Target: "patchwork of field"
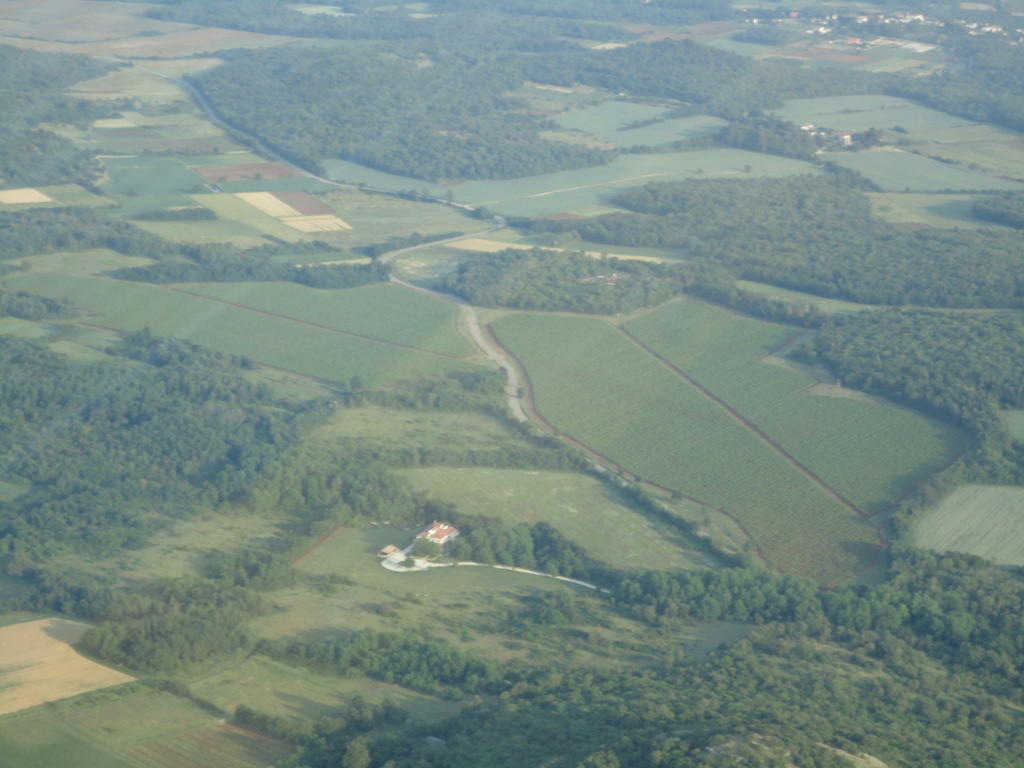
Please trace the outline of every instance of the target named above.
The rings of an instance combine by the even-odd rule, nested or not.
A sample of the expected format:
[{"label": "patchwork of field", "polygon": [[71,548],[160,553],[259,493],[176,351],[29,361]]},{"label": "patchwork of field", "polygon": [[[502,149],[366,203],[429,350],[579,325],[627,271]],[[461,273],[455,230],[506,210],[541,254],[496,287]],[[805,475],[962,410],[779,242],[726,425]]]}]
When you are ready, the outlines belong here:
[{"label": "patchwork of field", "polygon": [[890,149],[878,149],[858,152],[827,152],[822,155],[823,159],[857,171],[887,191],[935,192],[969,190],[987,191],[1012,190],[1024,191],[1024,184],[962,168],[908,152]]},{"label": "patchwork of field", "polygon": [[[235,192],[236,197],[251,206],[293,228],[305,232],[318,232],[351,230],[352,228],[348,223],[334,215],[328,207],[326,216],[321,209],[312,215],[307,215],[290,204],[281,197],[282,193],[262,192]],[[296,205],[310,209],[317,209],[321,207],[316,199],[304,192],[296,190],[289,194]]]},{"label": "patchwork of field", "polygon": [[275,179],[291,177],[298,175],[294,170],[283,164],[275,162],[263,162],[245,163],[240,162],[224,165],[193,166],[189,168],[202,176],[206,181],[217,182],[238,181],[256,179]]},{"label": "patchwork of field", "polygon": [[35,188],[26,188],[11,190],[0,190],[0,210],[18,210],[28,208],[46,208],[64,206],[101,206],[114,205],[113,201],[93,194],[76,184],[66,184]]},{"label": "patchwork of field", "polygon": [[14,624],[0,628],[0,716],[50,702],[129,682],[135,678],[91,661],[80,655],[72,646],[89,629],[87,624],[55,618]]},{"label": "patchwork of field", "polygon": [[270,715],[308,721],[331,715],[357,696],[372,704],[390,701],[404,709],[413,720],[426,723],[439,721],[457,715],[460,708],[458,704],[415,692],[397,685],[356,677],[342,677],[326,674],[315,674],[303,668],[289,666],[264,657],[253,656],[238,664],[206,678],[194,682],[189,686],[197,696],[213,703],[225,711],[233,712],[240,703]]},{"label": "patchwork of field", "polygon": [[419,292],[411,291],[392,284],[379,284],[344,290],[320,290],[290,283],[207,283],[203,284],[183,284],[181,288],[193,293],[259,310],[276,313],[287,317],[392,343],[459,357],[473,354],[475,348],[455,331],[455,310],[452,305]]},{"label": "patchwork of field", "polygon": [[519,357],[529,374],[538,411],[558,429],[646,479],[734,515],[754,538],[765,558],[777,569],[810,577],[824,583],[835,583],[870,565],[879,556],[877,531],[821,488],[726,411],[606,322],[581,318],[518,314],[499,319],[492,327],[503,344]]},{"label": "patchwork of field", "polygon": [[614,568],[657,569],[712,567],[718,564],[710,556],[695,550],[696,542],[687,540],[663,525],[658,525],[632,508],[625,498],[597,480],[582,474],[487,468],[434,467],[402,470],[400,474],[410,481],[416,490],[432,498],[456,504],[462,513],[498,518],[508,524],[547,522],[598,560]]},{"label": "patchwork of field", "polygon": [[959,488],[946,496],[917,522],[913,530],[913,541],[916,546],[940,552],[953,551],[976,555],[1001,565],[1024,566],[1024,487],[967,485]]},{"label": "patchwork of field", "polygon": [[[727,123],[723,120],[707,115],[702,115],[683,118],[664,118],[668,111],[664,107],[611,100],[598,105],[570,110],[553,118],[563,128],[591,135],[617,146],[654,145],[710,135]],[[651,120],[659,121],[650,125],[632,128],[631,124]]]},{"label": "patchwork of field", "polygon": [[184,699],[160,692],[141,692],[123,696],[100,697],[77,706],[41,709],[0,719],[0,754],[20,768],[49,768],[72,765],[83,768],[258,768],[279,763],[292,751],[288,746],[226,723]]},{"label": "patchwork of field", "polygon": [[826,371],[811,370],[770,354],[794,336],[793,329],[736,315],[713,305],[691,300],[677,302],[627,323],[626,328],[644,343],[720,397],[836,491],[869,514],[880,512],[951,460],[966,447],[965,437],[956,429],[908,410],[836,385]]},{"label": "patchwork of field", "polygon": [[660,154],[633,154],[620,156],[607,165],[503,181],[470,181],[453,186],[433,185],[421,180],[386,173],[345,161],[328,160],[324,163],[331,178],[352,183],[365,183],[378,188],[397,191],[408,189],[423,190],[442,198],[450,191],[456,201],[490,208],[501,214],[517,216],[543,216],[566,212],[588,213],[601,205],[609,194],[623,187],[636,186],[651,181],[670,181],[696,177],[715,178],[781,176],[817,172],[816,167],[803,161],[734,149],[710,149],[701,151]]},{"label": "patchwork of field", "polygon": [[[123,331],[139,330],[147,326],[156,334],[186,339],[225,353],[247,357],[251,360],[328,381],[343,382],[358,374],[368,387],[382,386],[400,380],[463,370],[479,370],[478,366],[427,350],[410,349],[395,342],[375,341],[354,336],[341,329],[320,328],[300,319],[269,314],[259,309],[249,309],[164,287],[94,277],[74,276],[37,271],[7,276],[8,285],[54,298],[69,298],[91,314],[90,323]],[[392,297],[401,303],[404,294],[395,293]],[[389,310],[386,305],[381,307],[382,314]],[[337,292],[340,301],[344,292]]]}]

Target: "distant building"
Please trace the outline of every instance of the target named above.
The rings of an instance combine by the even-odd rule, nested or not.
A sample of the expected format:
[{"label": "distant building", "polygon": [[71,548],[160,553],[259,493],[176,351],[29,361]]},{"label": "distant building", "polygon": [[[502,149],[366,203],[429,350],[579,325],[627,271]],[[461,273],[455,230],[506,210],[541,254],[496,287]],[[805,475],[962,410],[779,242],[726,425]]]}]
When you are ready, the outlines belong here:
[{"label": "distant building", "polygon": [[458,529],[448,524],[437,521],[433,521],[429,527],[416,535],[416,539],[424,539],[438,545],[443,545],[457,537],[459,533]]},{"label": "distant building", "polygon": [[853,142],[852,133],[847,131],[835,131],[833,134],[842,146],[852,146]]},{"label": "distant building", "polygon": [[387,545],[380,549],[377,554],[381,557],[387,557],[391,555],[400,551],[398,547],[394,545]]}]

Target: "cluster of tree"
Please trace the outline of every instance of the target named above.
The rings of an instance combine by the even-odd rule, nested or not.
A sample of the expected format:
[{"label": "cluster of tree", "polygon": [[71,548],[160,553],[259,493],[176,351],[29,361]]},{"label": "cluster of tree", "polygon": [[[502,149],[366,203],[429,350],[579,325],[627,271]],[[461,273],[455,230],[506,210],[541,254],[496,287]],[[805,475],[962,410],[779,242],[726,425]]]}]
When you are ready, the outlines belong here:
[{"label": "cluster of tree", "polygon": [[[695,572],[655,572],[626,576],[614,592],[614,602],[641,620],[661,624],[660,637],[672,639],[678,619],[745,621],[763,625],[747,638],[702,660],[689,660],[670,648],[657,669],[577,667],[571,664],[499,664],[475,659],[410,635],[367,635],[316,644],[266,644],[279,657],[341,672],[360,671],[437,693],[492,694],[443,725],[444,749],[424,744],[420,729],[368,740],[373,765],[460,768],[484,764],[498,768],[542,764],[566,768],[721,768],[742,764],[756,767],[849,768],[848,754],[868,754],[887,764],[1012,765],[1023,748],[1020,710],[1011,702],[1020,698],[1023,586],[1016,576],[970,557],[898,552],[885,585],[822,591],[805,581],[775,576],[753,569]],[[306,742],[294,764],[324,768],[343,763],[345,743]],[[557,623],[560,615],[588,622],[570,598],[550,598],[537,615]]]},{"label": "cluster of tree", "polygon": [[247,549],[239,552],[214,551],[207,560],[203,569],[205,577],[223,584],[257,590],[272,590],[292,586],[298,577],[285,556],[265,551]]},{"label": "cluster of tree", "polygon": [[164,209],[143,212],[133,215],[132,219],[144,221],[210,221],[218,219],[216,215],[210,208],[199,206],[191,207]]},{"label": "cluster of tree", "polygon": [[[163,6],[146,11],[148,18],[282,35],[347,40],[419,41],[425,45],[446,44],[449,48],[461,44],[468,50],[531,50],[569,47],[558,38],[572,38],[601,41],[631,39],[633,35],[616,26],[578,20],[573,14],[545,14],[550,17],[542,19],[510,15],[503,4],[472,13],[437,13],[425,18],[412,18],[402,7],[388,8],[356,0],[344,5],[350,15],[319,14],[311,15],[298,12],[285,0],[159,0]],[[445,7],[445,11],[462,9]]]},{"label": "cluster of tree", "polygon": [[1024,194],[1011,192],[994,194],[975,200],[972,209],[972,214],[977,218],[1002,224],[1019,229],[1024,229]]},{"label": "cluster of tree", "polygon": [[363,734],[378,729],[399,726],[407,720],[407,712],[389,700],[381,704],[372,704],[357,696],[339,709],[313,723],[288,717],[271,715],[257,711],[245,705],[240,705],[234,710],[233,721],[241,726],[274,738],[295,743],[305,739],[327,739],[336,744],[343,744]]},{"label": "cluster of tree", "polygon": [[418,232],[414,232],[409,235],[392,237],[385,241],[357,247],[352,250],[356,252],[374,259],[391,251],[408,248],[425,243],[444,240],[456,237],[466,233],[453,231],[444,233],[429,235],[424,235]]},{"label": "cluster of tree", "polygon": [[735,119],[719,133],[719,140],[725,145],[747,150],[806,160],[814,160],[818,147],[813,137],[792,123],[774,118],[757,117]]},{"label": "cluster of tree", "polygon": [[510,249],[484,259],[465,262],[440,282],[441,290],[452,292],[479,306],[501,306],[530,310],[560,310],[602,314],[616,314],[660,303],[678,294],[685,285],[685,276],[677,270],[663,269],[657,265],[611,259],[595,259],[576,253],[535,249],[527,251]]},{"label": "cluster of tree", "polygon": [[420,66],[415,50],[406,59],[392,52],[341,49],[313,50],[299,47],[237,54],[226,64],[197,76],[194,83],[226,121],[260,138],[275,149],[307,167],[320,171],[323,158],[338,157],[388,172],[424,179],[510,178],[595,165],[610,160],[612,152],[540,139],[539,131],[547,124],[526,113],[523,105],[502,95],[520,86],[524,78],[515,61],[471,60],[454,53],[438,52],[429,66]]},{"label": "cluster of tree", "polygon": [[1024,408],[1024,322],[1012,315],[983,315],[891,310],[837,318],[824,324],[809,353],[832,368],[845,384],[888,397],[961,424],[974,434],[976,444],[955,476],[971,482],[1024,483],[1024,445],[1011,439],[998,412],[1002,408]]},{"label": "cluster of tree", "polygon": [[100,175],[101,167],[90,154],[78,150],[67,140],[51,132],[37,129],[39,122],[69,123],[81,126],[89,125],[95,119],[109,114],[113,107],[108,104],[71,98],[65,95],[67,88],[77,82],[102,76],[113,68],[96,59],[80,56],[47,54],[0,44],[0,92],[4,93],[4,108],[0,113],[0,177],[6,184],[30,186],[61,183],[72,181],[90,184]]},{"label": "cluster of tree", "polygon": [[102,659],[148,673],[170,674],[185,665],[244,650],[252,644],[241,628],[245,621],[269,611],[269,605],[263,598],[248,590],[199,579],[179,579],[152,585],[146,594],[136,594],[116,604],[117,616],[89,629],[79,643],[84,650]]},{"label": "cluster of tree", "polygon": [[460,530],[460,535],[446,546],[448,555],[457,560],[516,566],[560,576],[565,576],[587,580],[608,578],[608,569],[589,556],[583,549],[566,538],[548,523],[506,525],[497,520],[466,517],[456,514],[449,515]]},{"label": "cluster of tree", "polygon": [[108,272],[109,276],[120,279],[155,283],[281,281],[293,282],[319,289],[343,289],[386,281],[390,275],[387,266],[379,263],[363,264],[320,264],[300,265],[281,262],[279,252],[285,250],[294,256],[294,249],[271,246],[244,251],[229,245],[185,247],[183,253],[190,260],[165,260],[157,263],[135,267],[126,267]]},{"label": "cluster of tree", "polygon": [[754,111],[780,106],[784,99],[882,92],[888,82],[885,77],[838,68],[806,68],[783,61],[759,61],[687,40],[668,40],[650,44],[637,44],[610,51],[574,50],[531,58],[523,65],[527,76],[532,81],[569,86],[579,83],[642,97],[669,98],[703,105],[706,111],[729,118],[742,117]]},{"label": "cluster of tree", "polygon": [[289,663],[303,664],[315,669],[348,676],[360,674],[449,698],[459,698],[462,694],[485,693],[499,693],[506,688],[504,673],[499,664],[458,651],[446,643],[431,639],[416,631],[397,631],[391,632],[361,631],[345,637],[308,642],[293,640],[260,640],[255,647],[256,651]]},{"label": "cluster of tree", "polygon": [[105,248],[129,255],[161,259],[178,254],[178,246],[146,232],[127,222],[117,220],[90,208],[56,208],[48,209],[7,212],[0,212],[0,239],[4,244],[0,260],[8,260],[20,257],[57,251],[75,251],[93,248]]},{"label": "cluster of tree", "polygon": [[956,39],[957,66],[946,67],[939,73],[923,78],[904,78],[894,82],[890,90],[893,94],[911,98],[938,109],[960,115],[976,121],[994,123],[1018,130],[1024,129],[1024,53],[1010,38],[1002,39],[989,35],[976,37],[963,35]]},{"label": "cluster of tree", "polygon": [[74,305],[66,299],[57,300],[39,296],[23,291],[9,291],[0,284],[0,317],[10,316],[33,321],[54,317],[68,317],[75,313]]},{"label": "cluster of tree", "polygon": [[729,18],[731,14],[731,4],[725,0],[662,0],[633,4],[625,4],[612,0],[564,0],[556,4],[539,0],[438,0],[431,7],[446,11],[473,11],[480,12],[497,11],[507,14],[519,14],[544,17],[571,18],[601,21],[621,21],[654,24],[688,25]]},{"label": "cluster of tree", "polygon": [[676,248],[687,256],[719,264],[738,276],[828,296],[881,304],[913,304],[942,307],[1013,307],[1024,302],[1024,261],[1021,257],[1019,235],[1009,231],[983,230],[924,230],[908,233],[872,216],[870,203],[856,174],[834,173],[818,176],[799,176],[782,179],[702,180],[650,184],[614,195],[611,202],[635,213],[608,214],[569,225],[588,240],[613,244]]},{"label": "cluster of tree", "polygon": [[131,335],[122,350],[125,356],[156,363],[152,365],[77,362],[28,340],[0,336],[0,429],[6,435],[0,461],[5,477],[31,484],[33,491],[0,504],[0,555],[15,556],[23,564],[63,551],[110,552],[141,539],[164,521],[190,514],[196,509],[228,500],[265,474],[304,430],[321,417],[317,408],[277,404],[267,387],[250,383],[238,375],[239,362],[201,351],[186,342],[160,341],[144,333]]},{"label": "cluster of tree", "polygon": [[415,382],[404,382],[384,390],[366,390],[357,382],[350,381],[346,399],[347,403],[354,406],[369,404],[392,408],[421,410],[470,411],[501,412],[500,397],[504,390],[504,374],[494,371],[480,372],[452,372],[442,378],[427,379]]},{"label": "cluster of tree", "polygon": [[731,35],[730,39],[739,42],[771,46],[782,46],[799,39],[798,35],[791,30],[768,24],[756,24],[748,27]]}]

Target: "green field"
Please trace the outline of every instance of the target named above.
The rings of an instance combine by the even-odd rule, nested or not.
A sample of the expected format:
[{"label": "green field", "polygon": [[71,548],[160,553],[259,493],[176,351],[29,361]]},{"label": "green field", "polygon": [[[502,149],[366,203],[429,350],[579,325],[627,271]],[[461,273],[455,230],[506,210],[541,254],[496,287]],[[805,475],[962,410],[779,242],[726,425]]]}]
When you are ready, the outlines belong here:
[{"label": "green field", "polygon": [[830,314],[838,314],[861,311],[871,308],[872,305],[863,304],[837,299],[825,298],[817,295],[791,289],[782,288],[768,284],[745,280],[737,280],[736,286],[745,291],[782,301],[813,306],[823,312]]},{"label": "green field", "polygon": [[290,750],[287,746],[226,724],[187,701],[164,693],[143,692],[122,696],[112,693],[84,697],[53,707],[39,707],[0,718],[0,765],[22,768],[55,768],[60,765],[93,768],[261,768],[284,759]]},{"label": "green field", "polygon": [[710,149],[701,151],[660,154],[633,154],[620,156],[607,165],[504,181],[471,181],[452,186],[434,185],[421,180],[389,174],[344,161],[326,160],[325,165],[331,178],[341,181],[366,184],[388,190],[416,189],[442,197],[451,191],[455,201],[485,206],[502,214],[518,216],[541,216],[571,211],[586,213],[603,202],[609,194],[624,187],[637,186],[650,181],[670,181],[691,178],[741,178],[763,176],[784,176],[815,171],[815,166],[802,161],[735,149]]},{"label": "green field", "polygon": [[215,283],[211,284],[183,284],[183,289],[213,298],[283,315],[303,321],[362,335],[454,356],[465,356],[474,353],[474,347],[455,331],[455,311],[452,305],[427,295],[390,284],[379,284],[344,290],[319,290],[291,283]]},{"label": "green field", "polygon": [[626,324],[629,331],[721,398],[842,495],[867,512],[877,513],[943,466],[964,448],[964,437],[954,428],[905,409],[838,387],[826,372],[812,372],[776,357],[761,358],[800,332],[793,329],[740,316],[699,301],[680,301]]},{"label": "green field", "polygon": [[460,709],[457,704],[419,693],[400,686],[359,677],[343,677],[326,674],[315,674],[304,668],[289,666],[264,657],[252,656],[237,664],[200,680],[191,682],[190,687],[194,694],[231,713],[241,704],[270,715],[310,721],[329,716],[358,696],[370,703],[377,704],[390,700],[409,713],[412,719],[423,722],[435,722],[457,715]]},{"label": "green field", "polygon": [[[609,647],[590,647],[585,641],[578,644],[562,638],[527,637],[510,644],[505,623],[509,612],[518,610],[521,599],[556,590],[569,590],[585,599],[600,600],[593,592],[544,577],[484,567],[450,567],[410,573],[395,573],[382,568],[376,551],[386,544],[407,545],[419,529],[401,529],[386,525],[342,528],[294,564],[297,569],[308,573],[345,576],[349,582],[330,595],[302,586],[269,593],[274,602],[284,607],[284,611],[252,621],[249,625],[258,636],[273,638],[301,636],[312,639],[336,636],[338,632],[366,629],[392,631],[397,629],[421,631],[450,641],[462,649],[492,658],[553,659],[575,654],[598,666],[616,665],[627,661]],[[622,640],[622,634],[615,634],[615,623],[608,634]]]},{"label": "green field", "polygon": [[716,565],[715,561],[697,550],[697,543],[685,539],[665,526],[656,524],[630,506],[626,499],[598,480],[581,474],[508,469],[435,467],[403,470],[399,473],[410,481],[416,490],[432,498],[454,503],[464,513],[497,518],[509,524],[547,522],[598,560],[615,568],[656,569],[688,568]]},{"label": "green field", "polygon": [[918,521],[913,530],[913,541],[916,546],[940,552],[949,551],[963,552],[979,556],[1001,565],[1024,566],[1024,487],[965,485],[947,495]]},{"label": "green field", "polygon": [[188,206],[194,204],[187,194],[202,188],[204,182],[202,178],[187,167],[185,161],[172,157],[154,156],[124,158],[114,157],[104,160],[110,180],[101,187],[105,194],[117,199],[121,206],[120,212],[126,215],[175,206]]},{"label": "green field", "polygon": [[907,151],[879,150],[855,152],[828,152],[821,154],[822,158],[859,172],[886,191],[934,192],[968,190],[1015,190],[1024,191],[1024,184],[1014,182],[947,164],[908,152]]},{"label": "green field", "polygon": [[1002,416],[1007,429],[1011,435],[1018,439],[1024,440],[1024,410],[1006,410],[1002,412]]},{"label": "green field", "polygon": [[555,427],[647,479],[716,507],[723,507],[744,524],[774,567],[829,583],[839,581],[869,565],[878,556],[876,531],[832,498],[727,413],[606,322],[588,319],[519,314],[500,319],[492,326],[502,342],[520,357],[530,375],[538,409]]},{"label": "green field", "polygon": [[477,366],[429,352],[405,349],[394,344],[376,342],[304,324],[300,321],[273,316],[178,292],[169,288],[96,277],[82,277],[40,272],[7,276],[9,286],[56,298],[69,298],[90,314],[89,322],[123,331],[139,330],[147,326],[156,334],[187,339],[225,353],[247,357],[255,361],[303,374],[337,382],[359,375],[367,386],[376,387],[404,379],[440,374],[455,370],[479,370]]},{"label": "green field", "polygon": [[929,108],[901,98],[882,95],[859,95],[788,100],[781,109],[773,111],[779,118],[798,124],[812,124],[825,128],[858,132],[870,129],[889,130],[897,126],[907,129],[907,135],[915,139],[940,140],[952,138],[952,132],[968,126],[978,126],[973,121]]},{"label": "green field", "polygon": [[637,128],[626,128],[630,123],[660,118],[668,112],[664,107],[618,101],[609,101],[598,105],[571,110],[552,118],[563,128],[588,133],[619,146],[654,145],[709,135],[726,124],[724,120],[706,115],[664,120],[651,125]]},{"label": "green field", "polygon": [[975,217],[972,212],[973,203],[979,196],[968,194],[918,193],[867,193],[872,205],[872,212],[880,218],[894,224],[908,224],[944,228],[956,227],[965,228],[998,228],[1002,225],[984,221]]}]

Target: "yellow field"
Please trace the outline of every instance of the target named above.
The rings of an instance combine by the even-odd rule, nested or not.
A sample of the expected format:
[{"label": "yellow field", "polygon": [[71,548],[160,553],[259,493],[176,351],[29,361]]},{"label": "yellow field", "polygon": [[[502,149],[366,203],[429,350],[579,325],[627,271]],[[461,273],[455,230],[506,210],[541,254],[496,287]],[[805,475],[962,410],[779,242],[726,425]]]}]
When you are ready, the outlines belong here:
[{"label": "yellow field", "polygon": [[132,681],[134,678],[86,659],[75,651],[71,644],[79,640],[88,628],[86,624],[60,619],[43,619],[0,628],[0,716],[45,703]]},{"label": "yellow field", "polygon": [[282,201],[270,192],[250,192],[246,193],[236,193],[236,197],[270,216],[279,218],[284,217],[302,217],[301,213]]},{"label": "yellow field", "polygon": [[[563,252],[568,249],[561,248],[543,247],[520,243],[514,243],[491,240],[480,238],[469,238],[445,244],[447,248],[483,253],[495,253],[509,249],[520,250],[530,250],[536,248],[542,250]],[[665,259],[652,256],[609,253],[594,251],[584,251],[583,253],[592,258],[601,258],[606,257],[624,260],[639,261],[662,263]]]},{"label": "yellow field", "polygon": [[307,216],[289,216],[281,218],[282,223],[300,231],[305,232],[340,231],[352,229],[351,225],[334,215],[311,215]]},{"label": "yellow field", "polygon": [[23,189],[6,190],[0,191],[0,203],[7,204],[28,204],[53,202],[53,199],[40,191],[32,188],[21,188]]}]

